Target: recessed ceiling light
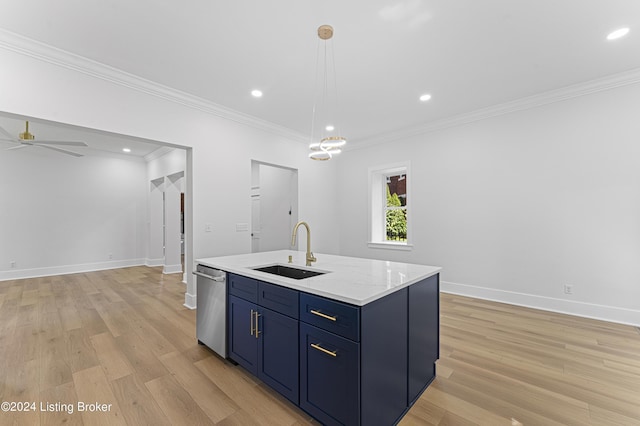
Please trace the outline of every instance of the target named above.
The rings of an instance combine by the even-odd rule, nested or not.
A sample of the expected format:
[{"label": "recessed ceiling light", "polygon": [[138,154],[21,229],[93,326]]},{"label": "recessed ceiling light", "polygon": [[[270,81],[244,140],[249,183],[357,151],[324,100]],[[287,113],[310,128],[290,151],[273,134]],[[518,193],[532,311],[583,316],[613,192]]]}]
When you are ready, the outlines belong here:
[{"label": "recessed ceiling light", "polygon": [[332,125],[328,125],[325,127],[326,131],[332,131],[334,130],[334,126]]},{"label": "recessed ceiling light", "polygon": [[261,96],[263,95],[262,91],[258,90],[252,90],[251,95],[257,98],[263,97]]},{"label": "recessed ceiling light", "polygon": [[429,94],[424,94],[420,96],[419,100],[423,102],[425,102],[431,99],[431,95]]},{"label": "recessed ceiling light", "polygon": [[131,152],[131,149],[129,148],[123,148],[122,151],[127,153]]},{"label": "recessed ceiling light", "polygon": [[623,37],[628,34],[629,30],[629,28],[625,27],[616,30],[607,35],[607,40],[615,40],[620,38]]}]

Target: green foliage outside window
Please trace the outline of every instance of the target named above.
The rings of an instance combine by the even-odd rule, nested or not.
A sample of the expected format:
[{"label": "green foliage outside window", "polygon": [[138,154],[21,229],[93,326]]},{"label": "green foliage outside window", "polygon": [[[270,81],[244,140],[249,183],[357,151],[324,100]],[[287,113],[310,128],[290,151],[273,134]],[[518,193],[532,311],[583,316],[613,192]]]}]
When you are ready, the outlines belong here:
[{"label": "green foliage outside window", "polygon": [[391,194],[388,185],[387,187],[387,206],[388,208],[386,212],[386,232],[387,240],[392,241],[407,241],[407,215],[406,208],[402,208],[402,203],[397,193]]}]

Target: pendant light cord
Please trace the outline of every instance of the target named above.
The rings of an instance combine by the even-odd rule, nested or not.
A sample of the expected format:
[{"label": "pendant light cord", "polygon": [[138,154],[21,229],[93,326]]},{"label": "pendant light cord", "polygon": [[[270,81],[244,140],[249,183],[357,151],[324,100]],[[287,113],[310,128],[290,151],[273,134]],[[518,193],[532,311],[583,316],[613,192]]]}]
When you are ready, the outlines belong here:
[{"label": "pendant light cord", "polygon": [[312,116],[311,125],[311,129],[310,144],[314,143],[315,123],[316,118],[317,102],[317,96],[318,80],[319,66],[320,44],[319,39],[317,42],[316,55],[315,74],[313,92],[312,94],[313,98]]}]

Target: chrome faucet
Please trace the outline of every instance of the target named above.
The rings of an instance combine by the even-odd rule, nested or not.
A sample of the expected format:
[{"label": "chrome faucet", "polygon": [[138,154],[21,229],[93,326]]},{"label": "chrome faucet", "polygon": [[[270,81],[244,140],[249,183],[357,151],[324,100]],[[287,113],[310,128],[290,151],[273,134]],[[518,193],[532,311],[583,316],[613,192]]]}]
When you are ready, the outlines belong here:
[{"label": "chrome faucet", "polygon": [[292,236],[291,246],[295,246],[296,242],[296,238],[298,229],[300,225],[304,225],[307,231],[307,241],[306,262],[306,266],[312,266],[312,262],[318,261],[317,260],[311,251],[311,245],[310,241],[311,237],[311,233],[309,225],[305,221],[300,221],[295,225]]}]

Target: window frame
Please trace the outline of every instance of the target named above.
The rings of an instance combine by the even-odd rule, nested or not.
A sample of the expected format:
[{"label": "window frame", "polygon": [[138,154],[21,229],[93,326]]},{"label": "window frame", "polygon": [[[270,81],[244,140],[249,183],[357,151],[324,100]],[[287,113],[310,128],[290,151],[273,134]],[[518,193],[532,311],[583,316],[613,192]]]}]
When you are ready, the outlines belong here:
[{"label": "window frame", "polygon": [[[411,207],[413,204],[411,191],[412,181],[410,174],[410,162],[407,161],[398,163],[369,167],[369,239],[368,246],[371,248],[377,248],[397,250],[412,250],[412,218]],[[406,242],[398,241],[390,241],[386,240],[386,212],[389,210],[386,197],[387,191],[387,185],[386,178],[389,176],[402,175],[403,173],[406,177],[407,181],[406,186],[406,206],[407,222],[407,238]]]}]

